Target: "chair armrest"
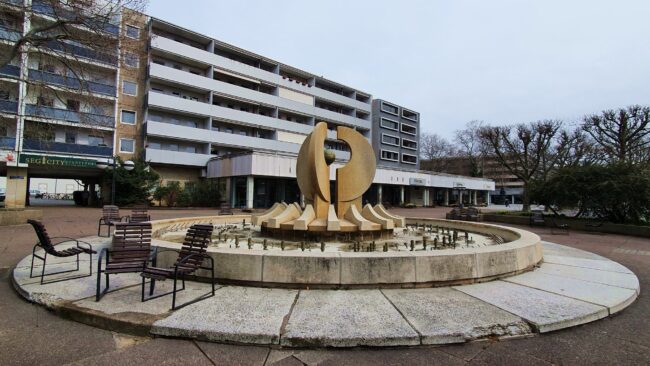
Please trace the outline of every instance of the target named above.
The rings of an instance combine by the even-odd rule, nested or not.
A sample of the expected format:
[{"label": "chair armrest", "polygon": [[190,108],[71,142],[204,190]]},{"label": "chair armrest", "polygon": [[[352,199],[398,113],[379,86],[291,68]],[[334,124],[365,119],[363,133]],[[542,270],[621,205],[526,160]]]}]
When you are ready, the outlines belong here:
[{"label": "chair armrest", "polygon": [[193,257],[200,257],[204,259],[208,258],[212,259],[212,257],[208,255],[206,254],[208,253],[192,253],[182,258],[177,262],[175,266],[178,267],[178,265],[183,264],[188,260]]},{"label": "chair armrest", "polygon": [[88,247],[85,249],[87,249],[92,252],[95,253],[91,244],[83,241],[77,240],[77,247],[81,248]]},{"label": "chair armrest", "polygon": [[78,246],[79,240],[74,238],[68,237],[50,237],[51,240],[58,239],[66,239],[52,245],[56,245],[69,241],[73,241],[77,243]]},{"label": "chair armrest", "polygon": [[102,248],[98,256],[98,263],[97,270],[100,271],[101,269],[101,263],[104,257],[106,257],[106,262],[108,265],[108,257],[110,253],[108,248]]}]

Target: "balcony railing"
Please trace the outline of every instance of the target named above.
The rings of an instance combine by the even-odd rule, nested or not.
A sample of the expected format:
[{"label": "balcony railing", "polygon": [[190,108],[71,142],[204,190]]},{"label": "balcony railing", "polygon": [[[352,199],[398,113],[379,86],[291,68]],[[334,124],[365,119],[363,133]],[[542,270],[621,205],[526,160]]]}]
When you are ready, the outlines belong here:
[{"label": "balcony railing", "polygon": [[17,101],[5,100],[0,100],[0,112],[11,113],[16,114],[17,112],[18,103]]},{"label": "balcony railing", "polygon": [[115,55],[97,52],[91,49],[72,44],[59,41],[49,41],[46,46],[52,50],[70,54],[80,58],[85,59],[92,61],[96,61],[107,64],[115,66],[117,65],[117,56]]},{"label": "balcony railing", "polygon": [[48,141],[28,138],[23,139],[23,149],[31,151],[41,151],[73,154],[80,155],[105,156],[111,156],[113,152],[112,147],[102,146],[95,146]]},{"label": "balcony railing", "polygon": [[86,15],[78,14],[73,11],[60,8],[55,9],[52,5],[38,0],[32,0],[32,9],[34,12],[62,19],[76,19],[83,15],[85,23],[91,23],[92,20],[96,24],[86,24],[90,27],[94,28],[101,28],[106,32],[115,35],[119,35],[119,26],[111,23],[106,20],[101,18],[98,14],[90,14]]},{"label": "balcony railing", "polygon": [[0,137],[0,148],[3,149],[14,149],[16,144],[16,138],[14,137]]},{"label": "balcony railing", "polygon": [[19,40],[21,36],[21,32],[19,30],[7,28],[2,26],[0,26],[0,39],[6,40],[10,41],[15,42]]},{"label": "balcony railing", "polygon": [[[71,77],[30,69],[29,72],[29,79],[35,81],[56,85],[78,90],[82,89],[81,82],[77,78]],[[115,88],[114,86],[83,80],[84,85],[83,90],[85,90],[94,93],[113,96],[115,95]]]},{"label": "balcony railing", "polygon": [[93,114],[89,113],[77,112],[69,110],[50,107],[31,104],[27,104],[25,110],[26,115],[53,119],[93,126],[106,127],[114,127],[115,123],[115,120],[113,116]]},{"label": "balcony railing", "polygon": [[6,65],[2,67],[0,67],[0,75],[16,77],[19,77],[20,73],[20,69],[18,66],[10,65]]}]

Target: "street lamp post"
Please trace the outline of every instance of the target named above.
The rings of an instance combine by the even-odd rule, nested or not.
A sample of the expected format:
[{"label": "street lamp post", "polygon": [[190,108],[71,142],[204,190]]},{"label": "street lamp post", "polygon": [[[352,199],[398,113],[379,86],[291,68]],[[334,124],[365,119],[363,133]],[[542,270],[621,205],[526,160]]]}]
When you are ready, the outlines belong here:
[{"label": "street lamp post", "polygon": [[[115,191],[116,187],[115,180],[116,174],[115,172],[118,167],[120,167],[117,156],[114,156],[108,159],[103,159],[97,160],[96,165],[99,169],[107,169],[107,168],[112,170],[111,198],[111,205],[115,205]],[[133,161],[129,160],[122,163],[125,170],[129,171],[133,170],[135,165]]]}]

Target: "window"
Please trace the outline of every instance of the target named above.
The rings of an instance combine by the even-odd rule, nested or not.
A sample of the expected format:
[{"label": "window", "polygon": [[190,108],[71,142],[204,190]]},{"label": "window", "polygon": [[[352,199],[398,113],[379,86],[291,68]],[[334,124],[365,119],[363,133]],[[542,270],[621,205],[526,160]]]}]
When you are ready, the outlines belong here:
[{"label": "window", "polygon": [[68,99],[66,102],[66,106],[67,110],[78,112],[79,112],[80,108],[80,102],[77,100]]},{"label": "window", "polygon": [[166,151],[167,150],[174,151],[178,151],[179,149],[178,144],[172,143],[168,144]]},{"label": "window", "polygon": [[54,65],[45,63],[39,63],[38,67],[39,71],[50,73],[56,73],[56,69]]},{"label": "window", "polygon": [[75,144],[76,142],[77,135],[76,132],[66,132],[65,135],[65,143],[71,144]]},{"label": "window", "polygon": [[399,108],[396,106],[386,103],[382,101],[381,104],[381,110],[384,112],[391,113],[389,114],[399,115]]},{"label": "window", "polygon": [[396,121],[389,119],[385,118],[381,118],[380,126],[383,128],[389,129],[392,130],[399,131],[399,123]]},{"label": "window", "polygon": [[155,59],[154,58],[153,63],[161,65],[163,65],[164,67],[165,63],[165,62],[161,60],[157,59]]},{"label": "window", "polygon": [[89,135],[88,138],[88,145],[93,146],[105,146],[104,139],[105,138],[101,136],[97,136]]},{"label": "window", "polygon": [[404,138],[402,138],[402,147],[404,148],[413,150],[417,150],[417,143],[416,141]]},{"label": "window", "polygon": [[9,100],[10,98],[10,92],[7,90],[0,90],[0,100]]},{"label": "window", "polygon": [[417,133],[417,127],[402,123],[401,126],[401,132],[412,135],[416,135]]},{"label": "window", "polygon": [[196,147],[194,146],[187,146],[185,149],[186,152],[191,153],[196,153]]},{"label": "window", "polygon": [[179,64],[175,64],[174,63],[173,68],[178,70],[182,70],[181,64],[180,66]]},{"label": "window", "polygon": [[138,55],[133,53],[128,52],[124,54],[124,64],[130,67],[138,67],[139,63],[139,60]]},{"label": "window", "polygon": [[120,141],[120,152],[125,153],[133,153],[135,148],[135,141],[132,139],[125,138],[121,138]]},{"label": "window", "polygon": [[122,82],[122,91],[124,94],[136,96],[137,94],[137,84],[133,82],[124,80]]},{"label": "window", "polygon": [[148,145],[149,148],[154,149],[160,150],[161,148],[161,144],[157,142],[150,142]]},{"label": "window", "polygon": [[400,147],[400,138],[398,137],[382,133],[381,136],[381,143],[391,145]]},{"label": "window", "polygon": [[413,164],[417,164],[417,157],[413,155],[402,153],[402,162],[404,163]]},{"label": "window", "polygon": [[136,112],[134,111],[122,110],[121,113],[121,123],[133,125],[136,124]]},{"label": "window", "polygon": [[137,27],[129,25],[126,25],[126,36],[130,38],[137,39],[139,38],[140,34],[140,29]]},{"label": "window", "polygon": [[417,113],[403,108],[402,111],[402,117],[408,119],[412,121],[418,121],[418,117],[419,117]]},{"label": "window", "polygon": [[381,150],[381,159],[383,160],[394,161],[398,162],[399,160],[399,153],[393,151],[385,150]]}]

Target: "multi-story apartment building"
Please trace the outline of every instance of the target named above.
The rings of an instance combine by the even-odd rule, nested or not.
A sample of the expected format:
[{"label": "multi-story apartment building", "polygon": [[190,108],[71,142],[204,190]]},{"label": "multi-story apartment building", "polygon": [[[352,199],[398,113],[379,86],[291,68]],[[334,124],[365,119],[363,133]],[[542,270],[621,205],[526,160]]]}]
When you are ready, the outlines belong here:
[{"label": "multi-story apartment building", "polygon": [[[0,102],[7,125],[3,146],[7,176],[72,177],[86,180],[93,186],[101,173],[95,166],[96,160],[118,155],[125,159],[141,157],[161,175],[162,185],[174,180],[183,183],[213,178],[223,183],[226,201],[235,207],[267,207],[277,200],[292,201],[301,199],[295,177],[296,157],[301,144],[317,122],[326,122],[330,131],[325,145],[336,152],[335,168],[345,163],[350,154],[346,144],[336,139],[336,126],[353,127],[373,143],[377,131],[384,129],[394,136],[396,131],[382,127],[382,121],[392,120],[398,123],[399,146],[390,146],[399,152],[398,164],[392,159],[382,159],[381,151],[386,142],[377,145],[378,168],[374,184],[364,197],[365,201],[432,205],[435,195],[441,195],[460,185],[476,191],[492,190],[494,183],[488,180],[418,171],[419,113],[393,104],[373,99],[368,93],[174,25],[159,19],[139,15],[117,20],[106,36],[121,34],[119,48],[96,55],[78,49],[87,60],[87,67],[95,78],[89,86],[100,102],[85,105],[83,99],[74,103],[75,93],[70,91],[69,101],[53,100],[25,91],[25,87],[0,80],[0,90],[5,90],[6,100]],[[55,83],[62,77],[42,59],[29,56],[29,63],[17,63],[0,71],[45,75],[48,83]],[[39,123],[38,131],[53,130],[49,136],[31,139],[27,125]],[[0,27],[0,47],[12,47],[12,36]],[[40,14],[17,14],[17,18],[28,24]],[[28,27],[18,24],[16,31],[26,32]],[[12,183],[8,178],[8,192]],[[11,11],[7,5],[2,11]]]},{"label": "multi-story apartment building", "polygon": [[388,167],[399,168],[407,170],[419,170],[419,135],[420,131],[419,127],[420,117],[419,113],[393,103],[388,102],[380,99],[375,99],[372,103],[372,142],[376,155],[378,165]]}]

